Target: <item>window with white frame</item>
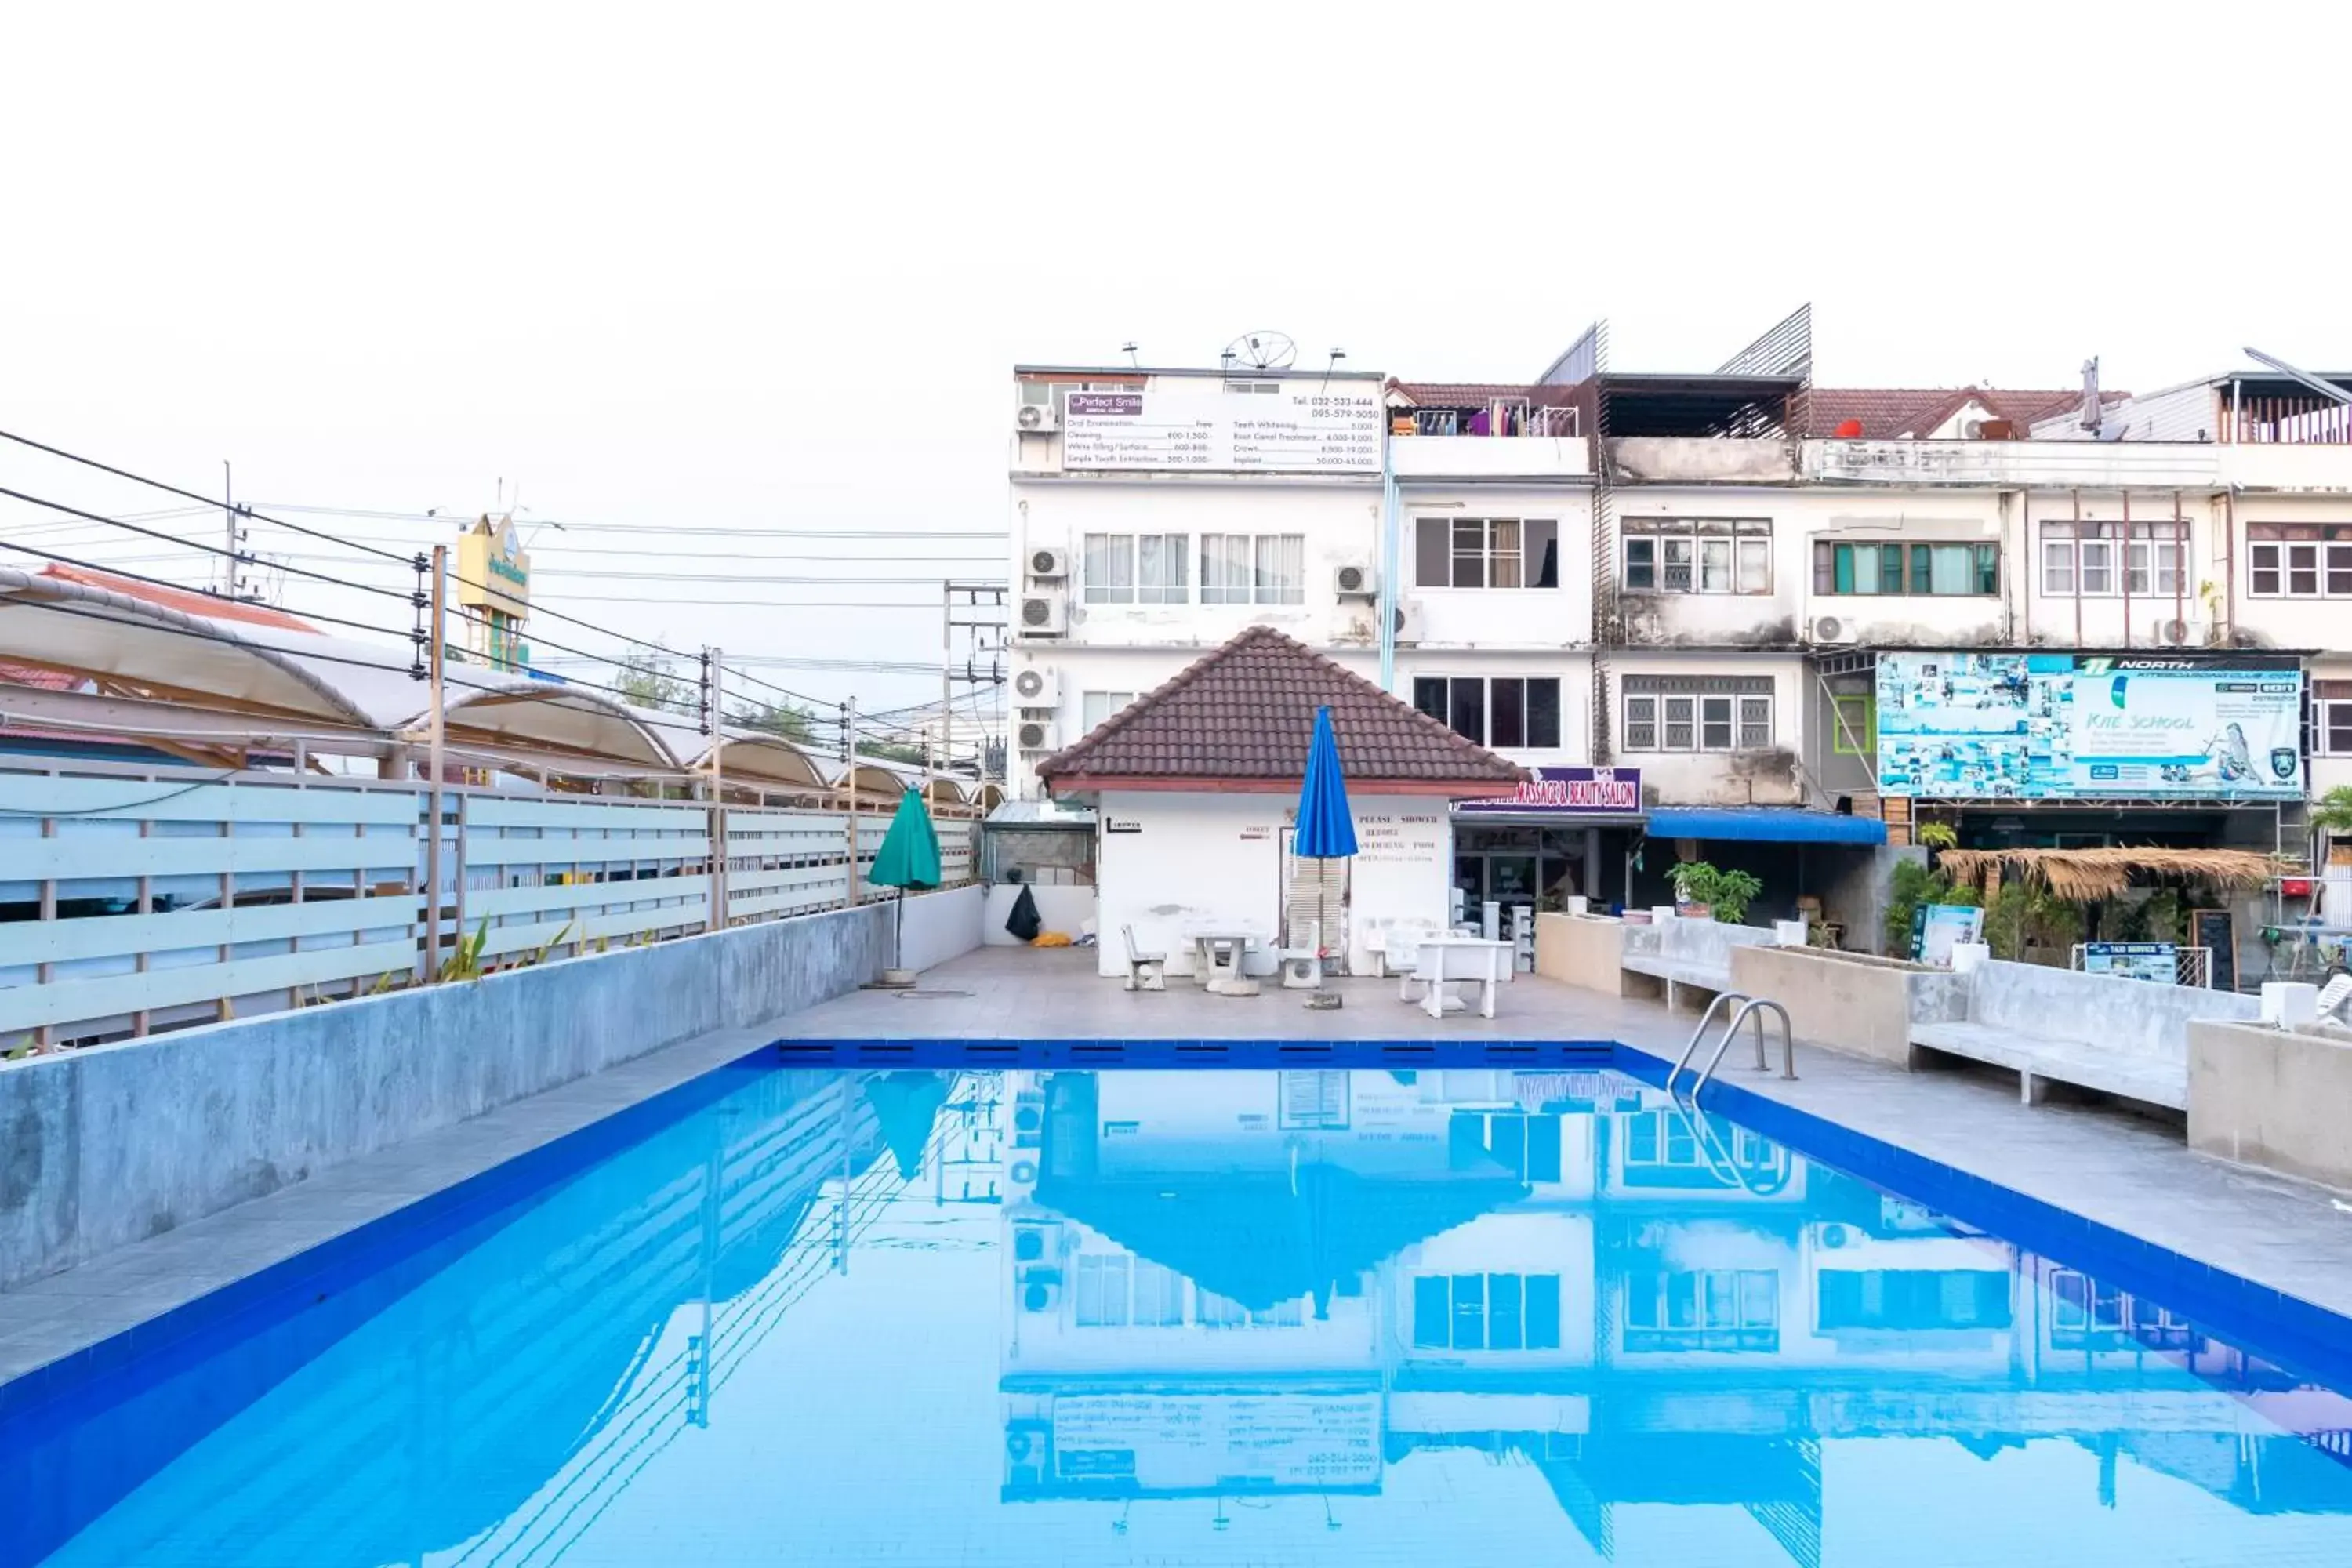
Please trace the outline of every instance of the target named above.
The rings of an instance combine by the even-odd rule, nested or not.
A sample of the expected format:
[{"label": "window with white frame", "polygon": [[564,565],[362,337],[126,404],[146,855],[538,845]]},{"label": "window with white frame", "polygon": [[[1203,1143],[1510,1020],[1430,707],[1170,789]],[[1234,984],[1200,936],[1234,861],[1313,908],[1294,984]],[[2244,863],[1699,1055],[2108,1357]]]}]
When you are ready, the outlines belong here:
[{"label": "window with white frame", "polygon": [[1549,589],[1559,586],[1559,527],[1555,520],[1485,519],[1422,517],[1415,523],[1415,584],[1422,588]]},{"label": "window with white frame", "polygon": [[1990,542],[1814,542],[1814,593],[1828,595],[1979,596],[1999,594],[1998,546]]},{"label": "window with white frame", "polygon": [[1561,682],[1558,678],[1423,676],[1413,679],[1413,705],[1478,744],[1507,750],[1549,750],[1561,746]]},{"label": "window with white frame", "polygon": [[1621,520],[1624,588],[1629,592],[1762,595],[1771,593],[1771,525],[1769,520],[1751,519],[1637,517]]},{"label": "window with white frame", "polygon": [[1202,534],[1200,543],[1201,603],[1237,605],[1299,605],[1304,603],[1304,534]]},{"label": "window with white frame", "polygon": [[1413,1278],[1412,1341],[1416,1349],[1455,1351],[1556,1351],[1560,1345],[1560,1275],[1553,1274],[1465,1273],[1421,1275]]},{"label": "window with white frame", "polygon": [[1074,1320],[1078,1327],[1175,1326],[1184,1323],[1185,1278],[1157,1263],[1119,1254],[1081,1254],[1075,1268]]},{"label": "window with white frame", "polygon": [[2352,757],[2352,679],[2314,679],[2312,685],[2310,748],[2319,755]]},{"label": "window with white frame", "polygon": [[1767,749],[1774,743],[1773,692],[1770,677],[1627,676],[1622,679],[1623,748],[1629,752],[1732,752]]},{"label": "window with white frame", "polygon": [[1182,534],[1089,533],[1084,536],[1081,563],[1081,587],[1084,602],[1090,604],[1181,604],[1189,602],[1189,538]]},{"label": "window with white frame", "polygon": [[1087,691],[1082,694],[1082,724],[1085,731],[1089,732],[1133,702],[1137,694],[1131,691]]},{"label": "window with white frame", "polygon": [[2188,534],[2186,521],[2162,521],[2125,524],[2120,521],[2055,520],[2042,523],[2042,593],[2044,597],[2089,597],[2119,596],[2177,597],[2187,592]]},{"label": "window with white frame", "polygon": [[2253,596],[2320,597],[2352,597],[2352,524],[2288,524],[2252,522],[2247,525],[2249,590]]},{"label": "window with white frame", "polygon": [[1623,1347],[1628,1352],[1720,1351],[1771,1352],[1778,1349],[1778,1271],[1718,1268],[1633,1271],[1626,1276]]}]

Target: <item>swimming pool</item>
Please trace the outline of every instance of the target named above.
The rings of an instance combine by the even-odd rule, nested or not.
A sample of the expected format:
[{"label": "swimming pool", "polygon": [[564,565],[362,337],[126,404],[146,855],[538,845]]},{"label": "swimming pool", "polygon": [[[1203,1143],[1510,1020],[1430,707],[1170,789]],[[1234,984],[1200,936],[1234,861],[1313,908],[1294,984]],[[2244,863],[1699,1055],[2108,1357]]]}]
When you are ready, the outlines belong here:
[{"label": "swimming pool", "polygon": [[70,1564],[424,1564],[1318,1563],[1917,1563],[2346,1562],[2352,1555],[2351,1381],[2314,1324],[2263,1315],[2259,1298],[2017,1199],[2003,1204],[1853,1139],[1808,1159],[1826,1131],[1727,1095],[1748,1124],[1685,1114],[1632,1058],[1551,1068],[833,1070],[747,1062],[556,1166],[513,1172],[165,1347],[11,1410],[9,1561]]}]

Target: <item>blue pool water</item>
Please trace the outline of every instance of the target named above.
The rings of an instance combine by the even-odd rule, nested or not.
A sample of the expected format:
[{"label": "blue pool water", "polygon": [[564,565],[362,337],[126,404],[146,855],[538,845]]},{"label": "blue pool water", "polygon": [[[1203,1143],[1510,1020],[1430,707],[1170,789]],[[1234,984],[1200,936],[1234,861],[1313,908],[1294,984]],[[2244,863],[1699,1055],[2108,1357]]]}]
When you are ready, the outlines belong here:
[{"label": "blue pool water", "polygon": [[7,1561],[68,1565],[514,1568],[550,1564],[1570,1563],[1675,1565],[2352,1563],[2352,1403],[2235,1324],[2229,1333],[2118,1285],[2093,1256],[2045,1257],[1951,1220],[1716,1116],[1696,1122],[1624,1070],[836,1072],[739,1067],[642,1136],[563,1177],[405,1232],[310,1289],[11,1420]]}]

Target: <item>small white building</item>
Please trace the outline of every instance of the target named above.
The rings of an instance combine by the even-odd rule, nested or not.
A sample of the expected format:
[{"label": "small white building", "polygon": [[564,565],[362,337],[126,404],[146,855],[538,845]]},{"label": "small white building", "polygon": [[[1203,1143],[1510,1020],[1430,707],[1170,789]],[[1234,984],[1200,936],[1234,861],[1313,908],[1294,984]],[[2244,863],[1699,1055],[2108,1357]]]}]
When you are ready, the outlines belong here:
[{"label": "small white building", "polygon": [[[1125,973],[1124,928],[1133,928],[1139,947],[1169,952],[1179,973],[1190,971],[1185,932],[1217,926],[1300,947],[1319,921],[1325,949],[1359,973],[1373,968],[1371,935],[1395,923],[1445,925],[1452,901],[1452,802],[1507,794],[1526,772],[1275,629],[1253,626],[1041,763],[1038,773],[1057,798],[1090,801],[1097,814],[1100,972],[1108,976]],[[1360,850],[1349,862],[1300,861],[1291,855],[1294,816],[1318,707],[1330,708]],[[1272,967],[1270,941],[1259,963]]]}]

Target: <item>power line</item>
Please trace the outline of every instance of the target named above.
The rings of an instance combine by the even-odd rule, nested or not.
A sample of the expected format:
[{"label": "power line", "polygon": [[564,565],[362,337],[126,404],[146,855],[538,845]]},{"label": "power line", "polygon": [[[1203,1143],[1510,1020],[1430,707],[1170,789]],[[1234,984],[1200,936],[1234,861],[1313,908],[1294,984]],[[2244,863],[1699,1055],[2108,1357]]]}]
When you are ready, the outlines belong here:
[{"label": "power line", "polygon": [[[344,542],[331,535],[299,524],[289,523],[256,511],[250,506],[232,505],[228,500],[211,498],[5,430],[0,430],[0,437],[47,454],[197,502],[207,509],[226,510],[337,543]],[[393,559],[403,559],[362,544],[352,547]]]},{"label": "power line", "polygon": [[[812,539],[896,539],[920,538],[981,541],[1010,538],[1006,530],[923,530],[893,528],[845,529],[781,528],[758,525],[653,524],[577,521],[535,515],[530,521],[535,525],[556,526],[568,532],[614,532],[709,535],[737,537]],[[404,512],[264,502],[275,510],[381,521],[427,523],[451,521],[451,518],[436,513]]]},{"label": "power line", "polygon": [[[0,486],[0,494],[30,504],[122,529],[172,544],[187,546],[211,554],[251,563],[251,553],[198,543],[121,520],[107,517]],[[411,603],[414,591],[399,591],[351,581],[290,565],[279,568],[303,577]]]}]

